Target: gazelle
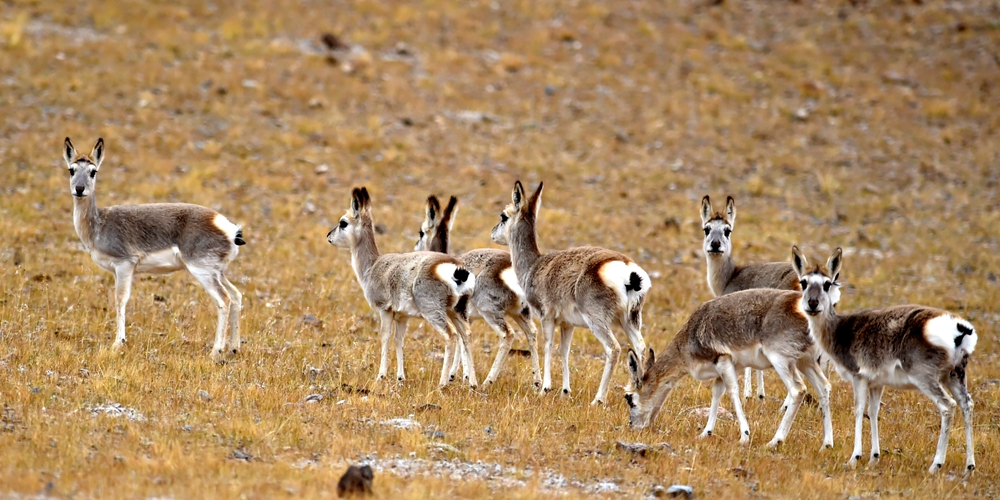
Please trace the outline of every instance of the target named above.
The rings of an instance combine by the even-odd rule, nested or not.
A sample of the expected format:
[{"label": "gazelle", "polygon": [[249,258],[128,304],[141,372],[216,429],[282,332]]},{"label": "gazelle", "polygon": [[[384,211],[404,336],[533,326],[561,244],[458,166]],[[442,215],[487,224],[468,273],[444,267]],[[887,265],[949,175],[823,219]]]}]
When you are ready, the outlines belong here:
[{"label": "gazelle", "polygon": [[70,190],[74,198],[74,225],[78,236],[99,267],[114,274],[117,329],[113,348],[120,349],[126,341],[125,314],[134,273],[166,274],[186,268],[208,292],[218,306],[218,321],[215,340],[211,353],[212,358],[218,360],[226,348],[227,322],[230,330],[230,349],[235,354],[240,347],[239,318],[243,296],[229,281],[223,272],[238,253],[238,246],[245,244],[241,228],[214,210],[198,205],[175,203],[124,205],[98,208],[95,191],[96,177],[104,158],[104,140],[99,138],[89,157],[76,151],[70,139],[66,137],[63,152],[70,174]]},{"label": "gazelle", "polygon": [[612,330],[615,325],[624,330],[633,348],[645,353],[645,344],[641,331],[641,310],[651,285],[649,275],[639,266],[623,254],[598,247],[581,247],[541,254],[537,241],[536,220],[541,203],[542,183],[528,199],[521,183],[517,180],[512,191],[512,201],[500,215],[501,221],[492,229],[492,238],[497,243],[509,246],[515,273],[533,314],[540,318],[545,340],[543,391],[551,390],[551,358],[556,324],[561,327],[560,350],[563,360],[563,394],[570,393],[569,352],[574,327],[588,328],[605,349],[605,363],[599,388],[592,404],[605,403],[613,368],[620,355],[621,347]]},{"label": "gazelle", "polygon": [[776,434],[766,447],[774,447],[785,440],[804,397],[803,374],[816,391],[822,413],[824,434],[823,448],[833,447],[833,434],[829,403],[830,386],[816,359],[817,348],[809,336],[808,321],[799,306],[801,292],[770,289],[750,289],[729,294],[707,301],[697,308],[658,357],[650,350],[644,364],[630,349],[627,362],[631,377],[625,396],[630,409],[629,425],[636,430],[650,425],[678,381],[687,373],[697,380],[713,381],[711,406],[708,421],[701,437],[713,434],[721,397],[728,391],[740,426],[740,443],[749,443],[750,432],[738,393],[736,367],[749,367],[761,370],[773,368],[789,390],[784,414]]},{"label": "gazelle", "polygon": [[[480,317],[497,333],[500,343],[493,365],[483,384],[487,386],[495,382],[510,351],[513,333],[506,321],[506,317],[511,317],[525,333],[531,358],[535,387],[541,388],[541,374],[536,346],[537,333],[521,288],[517,281],[509,252],[497,249],[479,249],[469,251],[458,256],[464,266],[476,274],[475,288],[471,298],[470,321]],[[427,200],[425,216],[414,251],[449,252],[450,233],[458,200],[453,195],[443,211],[436,196],[430,196]]]},{"label": "gazelle", "polygon": [[[702,199],[701,218],[705,236],[703,246],[707,264],[707,279],[710,290],[716,297],[743,290],[757,288],[769,288],[800,291],[797,277],[791,264],[786,262],[758,263],[739,266],[735,264],[732,254],[731,234],[734,228],[736,216],[735,200],[730,196],[727,197],[725,215],[719,212],[713,212],[710,199],[707,195]],[[752,368],[745,368],[743,398],[750,399],[752,391]],[[764,374],[759,369],[756,373],[757,395],[761,400],[765,397]]]},{"label": "gazelle", "polygon": [[468,351],[453,353],[452,346],[457,335],[463,344],[469,344],[464,322],[468,300],[475,286],[475,277],[457,258],[434,252],[380,253],[376,243],[370,196],[365,187],[353,189],[351,205],[336,227],[328,232],[327,241],[336,246],[350,249],[353,269],[367,303],[380,314],[381,358],[377,381],[387,377],[389,342],[394,328],[397,363],[397,380],[405,380],[403,345],[408,319],[423,318],[445,338],[445,352],[439,387],[445,387],[449,381],[449,364],[453,356],[462,356],[471,387],[478,385],[471,355]]},{"label": "gazelle", "polygon": [[826,273],[818,267],[811,267],[797,247],[793,247],[795,269],[803,288],[800,307],[808,316],[810,332],[822,351],[831,359],[839,375],[853,385],[855,423],[854,446],[849,463],[853,468],[861,458],[863,415],[867,404],[870,421],[872,445],[869,463],[877,463],[880,453],[878,430],[878,414],[884,388],[916,389],[924,393],[936,405],[941,416],[941,429],[936,451],[929,472],[934,473],[942,468],[946,457],[949,430],[957,401],[965,420],[966,442],[966,469],[969,473],[975,469],[973,433],[973,403],[966,386],[966,373],[968,362],[977,342],[977,334],[969,322],[946,311],[919,305],[905,305],[839,315],[834,308],[840,294],[838,281],[842,264],[842,250],[838,247],[828,260]]}]

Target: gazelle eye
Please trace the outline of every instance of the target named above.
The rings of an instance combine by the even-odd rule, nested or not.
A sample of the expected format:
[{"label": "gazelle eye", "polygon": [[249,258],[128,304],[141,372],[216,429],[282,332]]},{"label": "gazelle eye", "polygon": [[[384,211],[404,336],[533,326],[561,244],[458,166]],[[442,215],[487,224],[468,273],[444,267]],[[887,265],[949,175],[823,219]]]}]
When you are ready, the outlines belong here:
[{"label": "gazelle eye", "polygon": [[824,292],[829,292],[830,288],[832,284],[830,281],[826,281],[825,283],[824,281],[823,288]]},{"label": "gazelle eye", "polygon": [[704,227],[704,233],[706,237],[710,235],[711,229],[708,227]]},{"label": "gazelle eye", "polygon": [[731,234],[732,230],[730,228],[726,228],[724,231],[724,236],[727,238],[729,238]]},{"label": "gazelle eye", "polygon": [[91,178],[95,178],[97,173],[97,170],[92,170],[89,175],[90,175]]},{"label": "gazelle eye", "polygon": [[425,232],[421,229],[419,232],[419,238],[421,238],[421,239],[425,236]]},{"label": "gazelle eye", "polygon": [[807,286],[807,281],[803,279],[799,281],[800,286],[803,291],[806,290]]},{"label": "gazelle eye", "polygon": [[508,221],[508,217],[506,213],[501,213],[500,216],[502,222],[505,223]]},{"label": "gazelle eye", "polygon": [[74,168],[69,168],[69,172],[70,176],[71,176],[75,175],[76,169]]},{"label": "gazelle eye", "polygon": [[348,225],[348,223],[345,219],[341,219],[339,224],[339,228],[341,229],[345,229]]},{"label": "gazelle eye", "polygon": [[631,394],[625,394],[625,399],[627,403],[630,408],[634,408],[635,406],[634,402],[633,401],[633,395]]}]

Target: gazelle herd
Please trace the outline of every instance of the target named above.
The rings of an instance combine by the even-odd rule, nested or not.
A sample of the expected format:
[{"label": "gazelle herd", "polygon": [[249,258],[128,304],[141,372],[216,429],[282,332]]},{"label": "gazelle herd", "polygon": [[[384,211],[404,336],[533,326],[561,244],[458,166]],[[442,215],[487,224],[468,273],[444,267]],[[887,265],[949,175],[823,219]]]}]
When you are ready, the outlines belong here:
[{"label": "gazelle herd", "polygon": [[[438,386],[445,387],[462,371],[465,382],[475,389],[478,383],[467,324],[481,317],[498,335],[497,353],[483,386],[494,383],[502,370],[514,337],[508,318],[524,333],[530,351],[534,386],[544,393],[552,389],[551,364],[558,326],[563,394],[570,394],[569,354],[574,328],[587,328],[603,346],[605,357],[599,388],[591,404],[607,403],[612,373],[623,351],[613,330],[623,331],[629,343],[626,359],[629,378],[624,390],[632,429],[649,427],[684,374],[712,383],[710,412],[702,436],[713,435],[723,394],[729,394],[738,421],[741,443],[749,443],[750,432],[737,385],[737,370],[745,369],[743,398],[751,399],[751,370],[757,370],[757,396],[764,398],[763,370],[773,369],[788,390],[779,427],[768,447],[784,442],[805,395],[806,381],[815,389],[822,413],[823,448],[833,447],[830,401],[831,386],[819,361],[830,362],[841,378],[851,383],[854,395],[854,445],[849,464],[853,466],[862,458],[862,422],[867,409],[871,428],[871,463],[879,459],[878,412],[885,387],[920,390],[937,406],[942,428],[930,472],[943,468],[956,401],[964,416],[968,473],[975,469],[972,417],[973,403],[967,389],[966,370],[978,338],[972,324],[946,311],[916,304],[838,314],[843,253],[837,247],[824,268],[811,266],[796,246],[790,263],[735,264],[731,238],[736,215],[735,201],[729,196],[724,213],[714,212],[708,195],[701,202],[708,287],[716,298],[699,305],[665,348],[657,352],[647,347],[642,334],[642,308],[653,286],[649,274],[627,255],[594,246],[541,252],[538,231],[543,185],[528,193],[518,181],[490,236],[509,250],[477,249],[453,257],[448,250],[458,202],[453,196],[443,211],[437,197],[430,196],[414,252],[381,253],[377,244],[372,201],[366,187],[353,189],[348,209],[326,238],[330,244],[350,250],[351,264],[366,301],[379,314],[381,354],[377,380],[387,377],[390,342],[396,346],[396,380],[405,381],[403,342],[409,319],[421,318],[444,337],[444,357]],[[104,159],[104,141],[99,140],[89,155],[78,153],[67,137],[63,155],[69,170],[75,231],[99,267],[114,274],[117,329],[113,348],[125,344],[125,313],[135,273],[166,274],[186,268],[207,291],[218,307],[218,321],[212,359],[240,349],[239,316],[243,298],[224,273],[244,242],[242,229],[211,208],[175,203],[97,207],[95,191],[96,176]],[[540,370],[534,318],[540,320],[545,348]]]}]

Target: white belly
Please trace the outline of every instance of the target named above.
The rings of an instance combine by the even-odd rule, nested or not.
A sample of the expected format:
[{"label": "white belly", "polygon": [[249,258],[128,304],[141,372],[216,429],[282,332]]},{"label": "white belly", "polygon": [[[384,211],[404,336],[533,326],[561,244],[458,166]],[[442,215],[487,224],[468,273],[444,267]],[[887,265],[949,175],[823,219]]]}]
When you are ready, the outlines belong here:
[{"label": "white belly", "polygon": [[575,327],[582,328],[589,328],[580,311],[575,304],[570,304],[559,309],[557,313],[557,317],[559,321],[569,323]]},{"label": "white belly", "polygon": [[135,270],[138,273],[165,274],[180,270],[184,268],[179,249],[174,247],[169,249],[147,254],[140,258]]},{"label": "white belly", "polygon": [[909,375],[903,370],[901,365],[897,359],[894,363],[881,366],[877,371],[871,372],[862,370],[860,375],[869,379],[870,385],[881,385],[897,389],[911,390],[916,388],[916,387]]},{"label": "white belly", "polygon": [[758,345],[748,349],[732,352],[731,355],[734,365],[738,368],[744,368],[748,367],[760,370],[764,370],[772,368],[772,364],[763,353],[761,346]]}]

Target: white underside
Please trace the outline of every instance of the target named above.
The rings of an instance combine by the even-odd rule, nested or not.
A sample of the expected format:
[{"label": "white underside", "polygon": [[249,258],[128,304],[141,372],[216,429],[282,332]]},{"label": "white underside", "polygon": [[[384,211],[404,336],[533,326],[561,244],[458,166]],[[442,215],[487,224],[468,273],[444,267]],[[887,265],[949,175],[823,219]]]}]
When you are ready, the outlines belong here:
[{"label": "white underside", "polygon": [[[737,369],[748,368],[763,370],[772,368],[771,363],[763,353],[761,346],[758,344],[745,349],[736,351],[728,351],[727,353]],[[717,365],[709,361],[695,363],[689,372],[693,378],[700,381],[710,381],[721,377],[721,373],[717,370]]]}]

